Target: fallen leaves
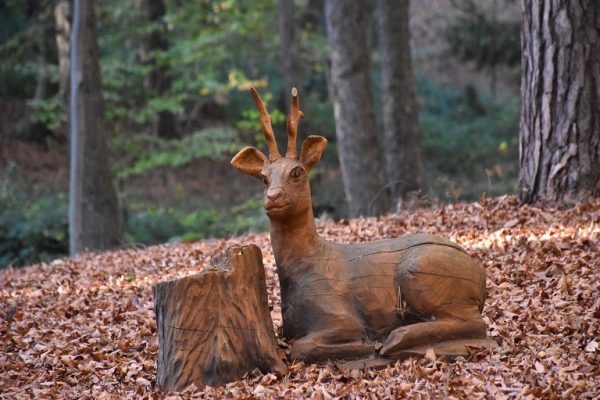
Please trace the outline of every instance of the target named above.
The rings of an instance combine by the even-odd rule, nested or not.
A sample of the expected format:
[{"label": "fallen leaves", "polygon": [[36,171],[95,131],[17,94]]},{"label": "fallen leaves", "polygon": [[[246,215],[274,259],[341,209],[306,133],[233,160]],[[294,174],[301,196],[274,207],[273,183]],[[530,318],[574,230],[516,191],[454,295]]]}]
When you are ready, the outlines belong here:
[{"label": "fallen leaves", "polygon": [[585,350],[585,351],[590,352],[595,352],[599,350],[600,350],[600,348],[599,344],[596,340],[592,340],[586,345]]},{"label": "fallen leaves", "polygon": [[470,358],[448,363],[431,352],[421,360],[410,359],[377,371],[343,371],[330,364],[321,366],[292,362],[289,374],[281,379],[271,374],[249,373],[245,379],[219,387],[191,387],[182,393],[164,394],[155,387],[157,341],[150,286],[167,278],[187,276],[209,266],[209,260],[233,243],[256,243],[262,250],[267,273],[268,293],[277,332],[281,332],[281,306],[273,256],[267,234],[178,245],[165,245],[97,254],[88,254],[72,259],[63,259],[26,268],[0,271],[0,398],[89,398],[100,399],[135,398],[262,398],[305,399],[422,397],[463,398],[599,398],[600,392],[600,200],[593,200],[567,210],[521,206],[513,196],[465,204],[455,204],[432,210],[419,209],[377,218],[319,222],[320,234],[339,242],[361,242],[419,232],[442,235],[460,244],[484,263],[488,277],[488,297],[484,310],[489,336],[498,342],[501,349],[491,352],[474,349]]}]

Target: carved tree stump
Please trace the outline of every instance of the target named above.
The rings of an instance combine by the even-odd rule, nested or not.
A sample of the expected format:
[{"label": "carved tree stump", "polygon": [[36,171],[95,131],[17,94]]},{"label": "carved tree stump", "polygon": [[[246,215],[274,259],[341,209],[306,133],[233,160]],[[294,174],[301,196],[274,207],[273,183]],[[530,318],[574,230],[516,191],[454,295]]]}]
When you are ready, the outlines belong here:
[{"label": "carved tree stump", "polygon": [[254,245],[229,247],[225,254],[212,262],[218,264],[198,274],[180,279],[167,281],[156,284],[153,289],[159,344],[157,375],[158,385],[165,391],[182,390],[191,384],[217,385],[241,379],[244,374],[257,368],[264,372],[286,374],[287,368],[278,354],[278,348],[268,305],[265,275],[260,248]]}]

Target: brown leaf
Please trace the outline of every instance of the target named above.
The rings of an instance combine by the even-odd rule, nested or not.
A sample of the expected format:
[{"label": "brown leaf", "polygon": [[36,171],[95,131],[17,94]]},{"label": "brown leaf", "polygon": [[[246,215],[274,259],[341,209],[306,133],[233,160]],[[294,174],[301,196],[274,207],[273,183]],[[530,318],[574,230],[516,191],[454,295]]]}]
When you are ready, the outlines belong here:
[{"label": "brown leaf", "polygon": [[[395,237],[408,233],[424,233],[444,236],[456,242],[481,261],[486,270],[488,296],[482,311],[490,335],[502,347],[496,351],[473,350],[475,357],[450,363],[443,359],[405,360],[379,370],[335,370],[331,366],[292,362],[287,376],[276,380],[257,371],[238,382],[219,387],[192,387],[184,393],[165,395],[154,385],[158,347],[151,286],[170,277],[190,275],[203,269],[233,241],[223,239],[88,254],[23,268],[0,270],[0,376],[2,397],[11,398],[168,398],[177,399],[200,398],[355,398],[596,398],[600,384],[598,370],[598,322],[600,318],[600,287],[598,256],[600,252],[600,199],[591,199],[572,208],[558,209],[520,205],[516,196],[482,199],[476,203],[458,203],[430,209],[415,209],[380,217],[348,220],[343,224],[330,219],[318,222],[318,229],[327,240],[346,243]],[[235,238],[239,244],[257,243],[263,254],[270,303],[280,346],[288,346],[282,333],[279,284],[268,233]],[[136,276],[128,283],[126,276]]]},{"label": "brown leaf", "polygon": [[541,374],[545,372],[545,367],[541,363],[536,361],[534,365],[537,372]]}]

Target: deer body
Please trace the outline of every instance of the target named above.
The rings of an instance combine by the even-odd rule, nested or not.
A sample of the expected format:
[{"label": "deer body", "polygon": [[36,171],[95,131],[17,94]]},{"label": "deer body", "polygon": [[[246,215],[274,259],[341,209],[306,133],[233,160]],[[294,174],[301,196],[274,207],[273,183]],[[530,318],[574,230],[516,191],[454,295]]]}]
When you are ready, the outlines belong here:
[{"label": "deer body", "polygon": [[247,146],[232,159],[233,166],[243,172],[261,179],[264,183],[264,206],[271,223],[271,240],[281,287],[283,328],[284,337],[293,340],[291,357],[308,361],[365,356],[374,353],[377,341],[383,343],[380,354],[388,358],[400,351],[417,346],[457,339],[486,337],[486,326],[480,315],[485,297],[485,271],[461,247],[445,239],[430,235],[413,235],[361,244],[339,244],[326,241],[318,235],[313,218],[308,172],[319,160],[327,140],[319,136],[310,136],[305,140],[299,159],[296,154],[296,128],[302,113],[299,109],[295,88],[292,92],[292,111],[288,119],[288,150],[284,158],[279,155],[270,123],[270,118],[257,92],[253,90],[270,153],[268,158],[256,149]]}]

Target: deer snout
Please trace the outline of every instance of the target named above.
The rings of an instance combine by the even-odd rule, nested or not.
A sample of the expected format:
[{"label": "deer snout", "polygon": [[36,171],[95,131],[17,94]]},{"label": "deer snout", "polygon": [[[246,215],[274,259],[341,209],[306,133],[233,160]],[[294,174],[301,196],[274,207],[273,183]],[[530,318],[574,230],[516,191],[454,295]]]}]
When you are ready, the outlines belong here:
[{"label": "deer snout", "polygon": [[270,188],[266,191],[265,195],[264,206],[269,216],[273,216],[277,213],[283,212],[288,209],[290,205],[290,201],[286,196],[284,191],[280,186],[275,188]]},{"label": "deer snout", "polygon": [[283,196],[284,193],[282,188],[281,187],[278,187],[274,188],[269,188],[266,193],[266,196],[269,201],[274,202]]}]

